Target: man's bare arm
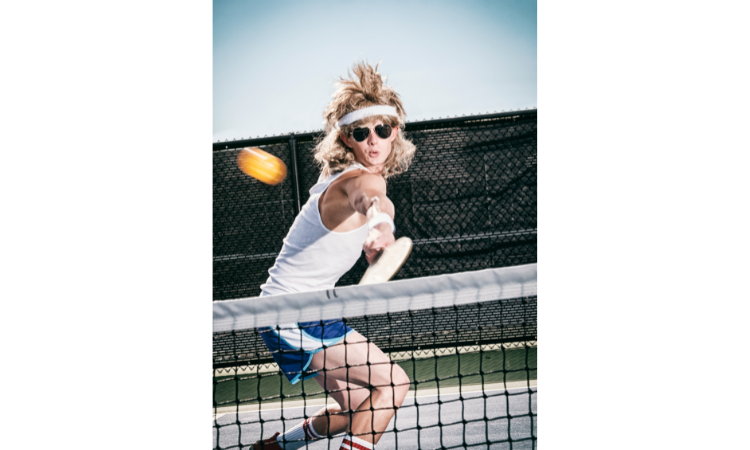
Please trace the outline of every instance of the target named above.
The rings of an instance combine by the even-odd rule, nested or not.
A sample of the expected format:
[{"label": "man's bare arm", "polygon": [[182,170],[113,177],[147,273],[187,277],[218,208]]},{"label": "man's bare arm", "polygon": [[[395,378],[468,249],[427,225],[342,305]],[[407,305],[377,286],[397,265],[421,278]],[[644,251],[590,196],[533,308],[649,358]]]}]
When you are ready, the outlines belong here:
[{"label": "man's bare arm", "polygon": [[371,208],[376,207],[375,215],[379,212],[386,212],[393,220],[395,217],[395,209],[393,204],[386,195],[386,185],[385,181],[381,176],[372,174],[364,174],[351,179],[344,188],[348,196],[351,206],[358,212],[368,217],[368,213],[372,214]]},{"label": "man's bare arm", "polygon": [[[381,176],[372,174],[364,174],[351,179],[344,187],[352,207],[361,214],[365,215],[369,222],[382,212],[386,213],[392,221],[395,217],[395,209],[393,203],[387,198],[385,181]],[[367,260],[371,265],[379,253],[395,241],[391,223],[382,222],[370,227],[363,247]]]}]

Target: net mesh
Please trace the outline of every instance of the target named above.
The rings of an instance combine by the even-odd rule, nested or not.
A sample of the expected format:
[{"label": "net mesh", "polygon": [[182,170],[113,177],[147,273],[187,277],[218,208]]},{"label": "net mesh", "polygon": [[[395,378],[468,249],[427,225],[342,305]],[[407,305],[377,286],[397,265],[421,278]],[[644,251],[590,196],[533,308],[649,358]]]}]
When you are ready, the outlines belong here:
[{"label": "net mesh", "polygon": [[[387,424],[377,446],[384,448],[536,448],[536,267],[532,265],[519,268],[509,268],[386,283],[399,304],[380,308],[366,297],[381,294],[379,286],[354,286],[340,290],[329,299],[347,307],[359,299],[372,313],[355,315],[337,320],[327,316],[302,327],[349,325],[388,356],[386,367],[399,367],[407,377],[396,384],[404,387],[405,397]],[[268,318],[256,328],[224,324],[241,324],[236,315],[263,316],[257,309],[240,313],[242,307],[262,308],[265,301],[278,310],[295,309],[285,296],[215,303],[214,366],[214,449],[249,448],[258,440],[270,438],[275,432],[290,433],[286,448],[338,449],[344,435],[329,428],[317,429],[323,439],[312,439],[307,435],[295,436],[294,428],[317,415],[325,405],[330,405],[329,424],[344,416],[352,420],[345,410],[337,409],[343,387],[323,389],[314,378],[291,384],[273,358],[274,351],[264,344],[263,337],[276,336],[289,325],[266,326],[274,321]],[[295,371],[324,378],[345,366],[337,365],[317,369],[301,365]],[[533,276],[518,290],[511,290],[518,282],[507,277],[518,269],[527,272],[533,266]],[[394,411],[392,399],[390,405],[371,407],[376,411]],[[352,392],[375,388],[351,383]],[[346,371],[365,366],[347,360]],[[422,302],[404,301],[403,294]],[[227,308],[233,308],[231,320],[227,320]],[[300,311],[300,317],[308,315],[309,311]]]}]

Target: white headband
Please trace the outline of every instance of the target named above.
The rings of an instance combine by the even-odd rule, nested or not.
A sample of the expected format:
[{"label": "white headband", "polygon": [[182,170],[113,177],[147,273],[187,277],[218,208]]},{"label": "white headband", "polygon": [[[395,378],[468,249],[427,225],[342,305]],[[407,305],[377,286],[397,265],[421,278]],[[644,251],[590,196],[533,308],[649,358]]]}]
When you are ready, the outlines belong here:
[{"label": "white headband", "polygon": [[342,126],[344,126],[365,118],[376,115],[383,115],[399,117],[396,107],[385,105],[377,105],[354,111],[344,116],[336,122],[335,128],[338,129]]}]

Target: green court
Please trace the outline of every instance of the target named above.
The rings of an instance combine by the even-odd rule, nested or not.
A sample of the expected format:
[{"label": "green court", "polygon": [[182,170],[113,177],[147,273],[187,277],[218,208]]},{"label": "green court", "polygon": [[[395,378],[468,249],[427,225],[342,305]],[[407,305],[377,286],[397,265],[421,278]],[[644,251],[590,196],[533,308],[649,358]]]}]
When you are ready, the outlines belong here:
[{"label": "green court", "polygon": [[[439,391],[476,386],[481,390],[481,386],[493,385],[494,389],[512,383],[529,383],[537,379],[537,347],[523,347],[479,352],[455,353],[441,355],[439,350],[427,358],[399,360],[395,362],[404,369],[411,381],[410,391],[417,391],[416,394]],[[325,394],[320,386],[312,379],[292,385],[276,371],[249,373],[214,377],[214,404],[223,409],[238,405],[257,405],[260,398],[264,404],[274,404],[325,398]]]}]

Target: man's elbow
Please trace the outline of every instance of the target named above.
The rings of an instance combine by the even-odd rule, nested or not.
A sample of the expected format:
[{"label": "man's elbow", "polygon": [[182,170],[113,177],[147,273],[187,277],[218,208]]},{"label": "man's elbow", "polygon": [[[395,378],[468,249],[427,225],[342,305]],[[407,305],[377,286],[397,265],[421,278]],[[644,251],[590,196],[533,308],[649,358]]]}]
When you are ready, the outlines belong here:
[{"label": "man's elbow", "polygon": [[366,215],[369,208],[371,208],[374,200],[379,197],[378,193],[369,192],[365,191],[359,191],[349,198],[352,199],[351,203],[355,210],[361,214]]}]

